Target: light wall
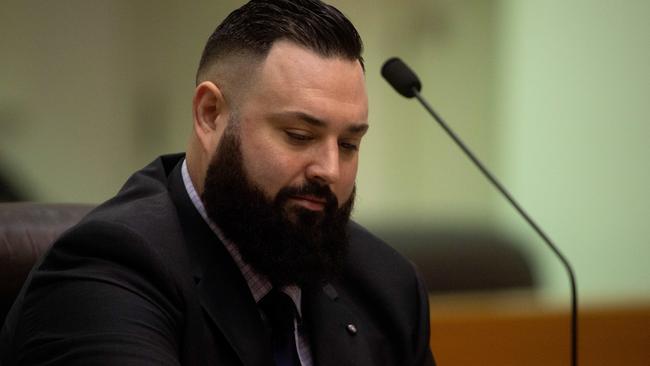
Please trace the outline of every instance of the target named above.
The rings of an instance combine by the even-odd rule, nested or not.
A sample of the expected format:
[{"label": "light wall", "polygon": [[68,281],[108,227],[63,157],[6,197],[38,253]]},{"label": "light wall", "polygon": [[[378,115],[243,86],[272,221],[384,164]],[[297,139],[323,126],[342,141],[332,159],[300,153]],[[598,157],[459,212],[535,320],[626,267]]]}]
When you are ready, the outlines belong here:
[{"label": "light wall", "polygon": [[[499,30],[498,111],[495,124],[499,131],[499,160],[505,169],[504,177],[515,193],[553,237],[573,263],[577,272],[579,290],[586,301],[633,301],[650,298],[650,196],[647,191],[650,186],[650,127],[648,123],[650,87],[650,2],[642,0],[608,1],[604,0],[538,1],[504,0],[501,4]],[[504,226],[520,237],[532,241],[548,289],[554,298],[562,298],[567,290],[566,274],[521,222],[512,219],[509,207],[499,207],[499,215]]]},{"label": "light wall", "polygon": [[[428,228],[452,227],[458,230],[489,229],[516,238],[522,251],[533,254],[547,296],[563,300],[567,293],[564,273],[540,242],[414,101],[399,97],[378,75],[384,59],[399,55],[421,74],[423,93],[549,232],[576,266],[584,299],[591,302],[650,298],[650,272],[645,259],[650,257],[647,187],[650,179],[647,161],[649,129],[641,120],[648,115],[648,14],[648,2],[627,0],[616,4],[603,1],[434,0],[342,0],[334,1],[357,25],[365,41],[371,128],[362,150],[356,219],[375,230],[387,227]],[[29,196],[38,201],[100,202],[115,193],[128,175],[161,153],[184,150],[191,123],[190,107],[195,69],[204,41],[216,25],[240,1],[81,1],[42,2],[13,0],[4,4],[0,17],[0,164]]]}]

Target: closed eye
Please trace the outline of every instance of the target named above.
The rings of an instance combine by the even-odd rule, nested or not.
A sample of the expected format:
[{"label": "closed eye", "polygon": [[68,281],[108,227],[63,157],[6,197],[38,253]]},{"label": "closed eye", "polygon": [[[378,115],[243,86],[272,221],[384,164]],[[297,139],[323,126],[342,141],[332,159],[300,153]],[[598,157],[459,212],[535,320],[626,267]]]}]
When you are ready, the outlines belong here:
[{"label": "closed eye", "polygon": [[309,141],[313,139],[313,138],[310,134],[301,133],[293,131],[285,130],[285,133],[290,140],[295,143],[300,143]]},{"label": "closed eye", "polygon": [[347,142],[340,142],[339,145],[342,149],[350,151],[358,151],[359,147],[358,144]]}]

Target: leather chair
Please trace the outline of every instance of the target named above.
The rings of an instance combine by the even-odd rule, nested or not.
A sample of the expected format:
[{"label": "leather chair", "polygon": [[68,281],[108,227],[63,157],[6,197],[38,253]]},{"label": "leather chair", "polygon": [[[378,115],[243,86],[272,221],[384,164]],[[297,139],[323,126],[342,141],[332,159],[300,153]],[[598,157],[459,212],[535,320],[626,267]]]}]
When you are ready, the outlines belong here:
[{"label": "leather chair", "polygon": [[31,203],[23,202],[19,203],[0,203],[0,324],[2,323],[22,286],[30,270],[37,260],[64,231],[76,223],[95,206],[94,205]]},{"label": "leather chair", "polygon": [[[480,291],[489,292],[519,288],[533,288],[536,284],[530,260],[517,245],[505,241],[499,236],[468,230],[461,232],[450,232],[442,230],[419,231],[415,230],[398,230],[378,234],[389,243],[399,244],[394,246],[416,264],[430,292],[435,294]],[[38,259],[64,231],[76,223],[95,206],[75,204],[19,203],[0,203],[0,321],[4,322],[6,316],[29,272]]]},{"label": "leather chair", "polygon": [[394,247],[416,265],[428,289],[431,294],[481,293],[493,293],[498,291],[531,290],[538,286],[534,265],[520,243],[510,240],[502,234],[477,228],[468,227],[460,230],[442,228],[387,231],[378,233],[387,243],[395,243]]}]

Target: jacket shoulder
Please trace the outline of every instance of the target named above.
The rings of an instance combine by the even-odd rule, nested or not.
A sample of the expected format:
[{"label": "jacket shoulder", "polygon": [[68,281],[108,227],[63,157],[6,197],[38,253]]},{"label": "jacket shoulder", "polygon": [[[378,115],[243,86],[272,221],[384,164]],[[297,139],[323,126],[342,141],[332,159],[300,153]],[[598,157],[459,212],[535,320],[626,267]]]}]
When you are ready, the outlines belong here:
[{"label": "jacket shoulder", "polygon": [[[66,345],[47,334],[59,334],[71,342],[77,342],[79,347],[65,354],[72,360],[86,359],[79,353],[83,348],[100,354],[116,344],[122,344],[119,354],[126,356],[140,349],[157,348],[160,352],[147,354],[153,364],[172,364],[180,344],[179,332],[183,329],[186,316],[185,311],[192,281],[184,251],[184,242],[176,209],[166,187],[163,170],[155,168],[135,173],[116,197],[99,206],[59,238],[32,271],[3,330],[3,348],[10,347],[13,360],[38,360],[47,354],[55,354],[66,349]],[[40,342],[37,350],[32,345]]]},{"label": "jacket shoulder", "polygon": [[416,273],[413,263],[385,242],[357,223],[351,222],[349,226],[350,244],[349,249],[348,270],[360,276],[371,273],[372,275],[381,274],[384,280],[397,284],[406,281],[411,281],[415,279]]}]

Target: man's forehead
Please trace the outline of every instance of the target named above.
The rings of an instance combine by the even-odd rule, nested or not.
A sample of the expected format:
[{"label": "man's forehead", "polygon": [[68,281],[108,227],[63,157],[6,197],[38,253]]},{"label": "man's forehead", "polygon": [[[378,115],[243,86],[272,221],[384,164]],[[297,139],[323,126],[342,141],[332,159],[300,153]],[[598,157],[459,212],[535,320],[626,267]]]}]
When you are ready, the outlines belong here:
[{"label": "man's forehead", "polygon": [[289,41],[279,41],[270,51],[268,56],[255,72],[252,82],[241,105],[241,111],[245,114],[250,110],[258,116],[279,119],[273,117],[288,117],[283,120],[301,121],[317,127],[333,127],[339,130],[348,129],[357,133],[367,130],[368,106],[365,79],[361,65],[357,60],[350,60],[336,56],[332,57],[324,56]]}]

